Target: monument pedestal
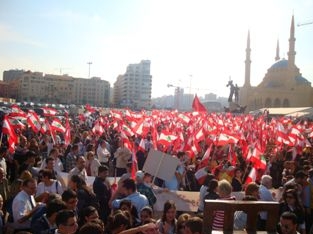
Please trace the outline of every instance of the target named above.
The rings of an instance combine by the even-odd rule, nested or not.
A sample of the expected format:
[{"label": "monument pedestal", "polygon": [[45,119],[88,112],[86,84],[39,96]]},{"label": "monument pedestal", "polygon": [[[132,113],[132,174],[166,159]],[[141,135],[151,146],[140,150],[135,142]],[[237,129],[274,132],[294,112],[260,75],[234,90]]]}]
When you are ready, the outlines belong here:
[{"label": "monument pedestal", "polygon": [[233,102],[229,102],[229,108],[230,112],[232,112],[238,109],[238,107],[240,107],[237,103]]},{"label": "monument pedestal", "polygon": [[246,108],[246,106],[241,106],[238,104],[234,102],[227,102],[229,103],[229,107],[228,108],[224,107],[225,111],[225,112],[236,113],[244,113]]}]

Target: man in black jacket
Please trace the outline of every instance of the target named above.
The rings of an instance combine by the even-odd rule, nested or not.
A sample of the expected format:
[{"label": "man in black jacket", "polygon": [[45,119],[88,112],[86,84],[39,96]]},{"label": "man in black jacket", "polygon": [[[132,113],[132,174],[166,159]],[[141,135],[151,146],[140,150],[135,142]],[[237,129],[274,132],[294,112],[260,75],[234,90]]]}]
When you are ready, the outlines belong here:
[{"label": "man in black jacket", "polygon": [[109,175],[109,170],[107,166],[103,165],[98,167],[98,175],[95,179],[93,185],[93,190],[100,204],[99,215],[103,222],[106,223],[108,217],[110,213],[110,209],[108,204],[111,197],[112,193],[111,187],[109,182],[107,179],[108,173]]}]

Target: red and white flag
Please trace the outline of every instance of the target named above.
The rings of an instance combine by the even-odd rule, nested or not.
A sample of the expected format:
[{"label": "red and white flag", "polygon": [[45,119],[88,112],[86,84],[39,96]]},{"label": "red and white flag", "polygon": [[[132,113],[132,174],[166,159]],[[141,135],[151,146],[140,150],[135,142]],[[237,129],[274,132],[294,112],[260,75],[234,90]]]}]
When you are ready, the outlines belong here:
[{"label": "red and white flag", "polygon": [[205,107],[200,101],[197,95],[195,95],[192,105],[193,110],[197,112],[207,112],[207,111]]},{"label": "red and white flag", "polygon": [[178,118],[184,122],[186,124],[188,124],[189,123],[191,119],[185,114],[182,113],[178,115]]},{"label": "red and white flag", "polygon": [[216,145],[221,146],[223,146],[227,144],[235,144],[237,143],[239,139],[233,136],[223,133],[222,133],[218,136],[217,140]]},{"label": "red and white flag", "polygon": [[195,133],[194,138],[196,142],[199,142],[205,139],[205,137],[204,132],[202,127]]},{"label": "red and white flag", "polygon": [[41,127],[40,120],[37,114],[37,113],[32,110],[29,110],[28,113],[27,117],[27,121],[28,125],[30,125],[32,129],[35,133],[38,133],[40,131]]},{"label": "red and white flag", "polygon": [[110,112],[113,118],[113,119],[121,121],[123,120],[122,113],[118,111],[114,110],[111,110]]},{"label": "red and white flag", "polygon": [[210,144],[210,145],[205,152],[202,158],[200,163],[200,167],[204,167],[207,166],[209,161],[212,148],[212,145],[214,144]]},{"label": "red and white flag", "polygon": [[145,152],[146,151],[145,144],[145,139],[143,138],[141,138],[138,148],[138,150],[142,150],[140,151]]},{"label": "red and white flag", "polygon": [[133,131],[131,129],[127,124],[123,123],[122,126],[121,132],[122,131],[129,137],[133,137],[131,136],[135,135]]},{"label": "red and white flag", "polygon": [[159,144],[161,144],[167,147],[173,143],[177,138],[178,137],[174,135],[167,131],[163,130],[161,133],[157,142]]},{"label": "red and white flag", "polygon": [[100,136],[104,133],[104,129],[103,126],[98,122],[100,121],[96,121],[96,122],[93,128],[92,127],[92,132],[96,135],[100,135]]},{"label": "red and white flag", "polygon": [[9,119],[8,118],[6,114],[4,117],[2,128],[2,132],[3,134],[7,134],[8,136],[9,151],[10,153],[14,153],[15,149],[15,146],[18,141],[18,138],[13,128],[10,123]]},{"label": "red and white flag", "polygon": [[15,129],[25,129],[26,126],[20,121],[18,119],[14,118],[8,118],[12,127]]},{"label": "red and white flag", "polygon": [[203,185],[204,182],[208,173],[208,171],[206,167],[201,167],[203,168],[198,169],[195,174],[195,178],[197,179],[199,185]]},{"label": "red and white flag", "polygon": [[66,146],[70,144],[71,142],[71,131],[69,121],[68,115],[66,113],[66,124],[65,129],[66,127],[64,138],[64,142]]},{"label": "red and white flag", "polygon": [[19,106],[15,104],[14,103],[11,107],[11,113],[9,113],[9,117],[15,118],[14,117],[26,119],[27,118],[27,114],[22,110],[21,110]]},{"label": "red and white flag", "polygon": [[65,127],[64,127],[59,119],[55,118],[51,123],[51,125],[50,125],[53,130],[57,132],[65,133],[66,130]]},{"label": "red and white flag", "polygon": [[44,116],[55,116],[58,112],[56,109],[49,107],[44,107],[42,108]]},{"label": "red and white flag", "polygon": [[96,112],[96,110],[93,106],[92,108],[88,103],[87,105],[86,103],[85,108],[88,112],[92,113]]},{"label": "red and white flag", "polygon": [[265,170],[267,166],[267,164],[265,158],[263,154],[258,148],[258,147],[253,148],[255,149],[250,150],[249,154],[248,152],[247,160],[251,161],[256,169],[260,169]]},{"label": "red and white flag", "polygon": [[256,169],[253,167],[252,167],[250,172],[245,182],[246,185],[252,182],[255,182],[256,181],[257,173]]}]

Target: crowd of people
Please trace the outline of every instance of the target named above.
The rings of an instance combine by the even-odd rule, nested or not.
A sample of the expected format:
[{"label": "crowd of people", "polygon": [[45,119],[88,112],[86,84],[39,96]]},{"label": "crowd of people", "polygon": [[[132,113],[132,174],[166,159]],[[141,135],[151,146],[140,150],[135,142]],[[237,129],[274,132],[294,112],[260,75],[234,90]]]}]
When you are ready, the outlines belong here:
[{"label": "crowd of people", "polygon": [[[143,135],[132,134],[125,139],[125,134],[121,129],[122,122],[107,125],[100,133],[93,131],[99,122],[99,113],[91,113],[83,122],[72,116],[70,145],[65,144],[63,133],[35,133],[30,126],[17,130],[18,140],[13,152],[7,147],[9,136],[3,135],[0,150],[0,233],[60,233],[104,233],[121,234],[144,233],[180,234],[202,233],[203,219],[204,199],[236,200],[232,192],[240,192],[244,194],[243,201],[278,201],[280,205],[280,224],[276,229],[281,233],[312,233],[313,207],[313,170],[311,146],[304,147],[295,155],[289,146],[282,147],[273,154],[273,145],[269,143],[263,155],[266,164],[263,168],[261,156],[256,160],[254,155],[248,157],[240,146],[232,141],[225,144],[212,144],[205,138],[199,140],[199,148],[197,152],[189,150],[177,150],[177,146],[165,141],[156,142],[156,138],[161,138],[162,130],[166,128],[166,121],[157,127],[157,133],[150,129]],[[178,158],[179,163],[171,179],[165,181],[154,177],[143,170],[145,161],[152,147]],[[169,200],[165,201],[162,214],[157,214],[153,206],[157,202],[156,191],[175,191],[179,190],[199,192],[199,204],[198,211],[185,213],[177,210],[175,201]],[[234,230],[245,230],[247,215],[242,211],[237,211],[234,216]],[[224,213],[218,210],[214,215],[213,230],[223,230]],[[258,215],[257,230],[265,230],[267,214],[263,212]],[[200,169],[205,172],[201,179],[196,175]],[[279,198],[272,188],[278,189],[283,194]],[[88,184],[88,176],[94,177],[93,184]],[[109,177],[115,178],[113,183],[109,181]],[[188,128],[183,134],[188,135]],[[68,173],[65,179],[64,172]]]}]

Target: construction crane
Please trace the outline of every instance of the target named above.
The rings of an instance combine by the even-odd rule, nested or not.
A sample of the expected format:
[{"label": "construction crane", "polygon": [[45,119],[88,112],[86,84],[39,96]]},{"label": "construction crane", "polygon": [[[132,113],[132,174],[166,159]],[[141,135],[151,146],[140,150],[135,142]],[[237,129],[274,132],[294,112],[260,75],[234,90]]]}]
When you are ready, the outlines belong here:
[{"label": "construction crane", "polygon": [[312,24],[313,24],[313,21],[308,21],[310,22],[298,23],[297,25],[298,27],[307,25]]}]

